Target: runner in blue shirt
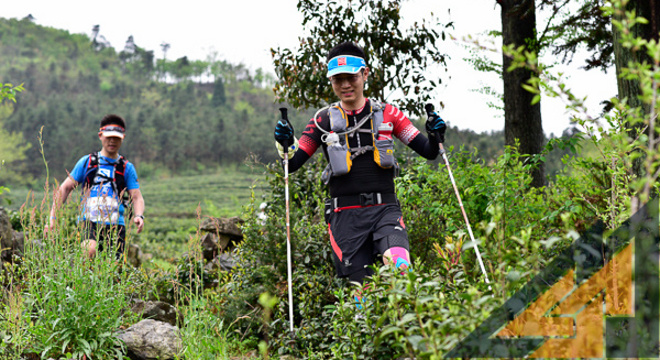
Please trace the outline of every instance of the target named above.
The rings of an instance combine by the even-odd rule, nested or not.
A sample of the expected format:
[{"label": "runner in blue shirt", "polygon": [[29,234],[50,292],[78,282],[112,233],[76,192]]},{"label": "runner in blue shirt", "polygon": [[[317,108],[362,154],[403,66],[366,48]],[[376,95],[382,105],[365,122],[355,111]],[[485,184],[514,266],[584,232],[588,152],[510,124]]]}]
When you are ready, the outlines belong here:
[{"label": "runner in blue shirt", "polygon": [[126,124],[124,119],[118,115],[108,114],[101,121],[98,135],[102,145],[101,151],[83,156],[78,162],[54,195],[54,199],[50,215],[50,221],[45,228],[46,232],[53,228],[56,221],[57,210],[67,199],[72,190],[83,183],[81,198],[81,213],[77,219],[85,236],[84,247],[89,257],[94,257],[97,250],[103,251],[105,245],[114,250],[118,260],[124,252],[126,220],[124,216],[126,211],[125,198],[129,198],[133,205],[133,221],[137,228],[137,234],[142,231],[144,224],[144,214],[145,204],[139,186],[137,173],[134,166],[118,153],[125,135]]}]

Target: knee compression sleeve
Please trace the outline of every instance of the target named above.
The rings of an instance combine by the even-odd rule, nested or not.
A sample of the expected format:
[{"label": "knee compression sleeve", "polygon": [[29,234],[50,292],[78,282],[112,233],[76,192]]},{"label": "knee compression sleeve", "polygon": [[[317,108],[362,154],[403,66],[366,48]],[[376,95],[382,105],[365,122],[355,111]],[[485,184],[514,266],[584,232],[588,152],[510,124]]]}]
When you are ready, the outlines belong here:
[{"label": "knee compression sleeve", "polygon": [[389,249],[391,256],[392,260],[396,267],[404,270],[410,267],[410,263],[409,259],[408,252],[405,248],[401,247],[393,247]]}]

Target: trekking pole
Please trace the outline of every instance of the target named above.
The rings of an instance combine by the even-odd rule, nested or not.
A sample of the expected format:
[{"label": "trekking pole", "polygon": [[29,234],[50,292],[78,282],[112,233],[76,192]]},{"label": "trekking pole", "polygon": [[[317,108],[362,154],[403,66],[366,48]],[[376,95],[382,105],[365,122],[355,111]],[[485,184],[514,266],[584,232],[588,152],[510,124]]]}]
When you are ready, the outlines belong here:
[{"label": "trekking pole", "polygon": [[[464,218],[471,241],[474,243],[474,247],[480,267],[485,278],[485,281],[488,286],[489,291],[493,291],[492,290],[490,283],[478,246],[476,242],[467,216],[459,193],[449,163],[443,144],[444,139],[442,136],[439,142],[440,153],[447,168],[450,179]],[[424,106],[428,117],[434,116],[434,108],[432,104],[428,103]]]},{"label": "trekking pole", "polygon": [[[290,331],[293,335],[294,330],[293,323],[293,305],[292,282],[292,266],[291,253],[290,230],[289,194],[288,177],[288,157],[289,143],[284,149],[284,162],[283,160],[284,168],[285,194],[286,224],[287,242],[287,268],[288,288],[289,310],[289,319]],[[287,112],[287,108],[282,107],[280,110],[283,121],[289,122]]]}]

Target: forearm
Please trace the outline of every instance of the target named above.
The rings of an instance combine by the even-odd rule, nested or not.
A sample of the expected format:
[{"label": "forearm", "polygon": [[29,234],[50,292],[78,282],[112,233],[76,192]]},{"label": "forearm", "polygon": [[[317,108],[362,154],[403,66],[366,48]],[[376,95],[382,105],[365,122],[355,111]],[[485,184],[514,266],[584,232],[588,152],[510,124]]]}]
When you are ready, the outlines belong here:
[{"label": "forearm", "polygon": [[300,168],[302,167],[302,166],[310,157],[306,152],[299,149],[299,150],[294,153],[289,160],[288,167],[288,171],[290,172],[294,172]]},{"label": "forearm", "polygon": [[133,201],[134,215],[144,215],[145,206],[145,202],[143,197],[141,195],[136,197]]},{"label": "forearm", "polygon": [[53,202],[50,213],[50,219],[53,220],[56,218],[58,211],[62,204],[66,202],[71,190],[63,184],[57,189],[54,195]]},{"label": "forearm", "polygon": [[432,135],[428,138],[420,132],[408,145],[408,146],[420,155],[429,160],[433,160],[436,159],[439,153],[439,143],[436,137]]},{"label": "forearm", "polygon": [[[289,151],[287,156],[288,160],[288,168],[289,172],[294,172],[300,168],[314,153],[318,147],[315,143],[311,141],[309,137],[304,133],[300,141],[294,138],[294,145],[289,148],[294,150]],[[279,155],[284,160],[284,149],[280,144],[276,143]],[[282,159],[282,167],[284,165]]]}]

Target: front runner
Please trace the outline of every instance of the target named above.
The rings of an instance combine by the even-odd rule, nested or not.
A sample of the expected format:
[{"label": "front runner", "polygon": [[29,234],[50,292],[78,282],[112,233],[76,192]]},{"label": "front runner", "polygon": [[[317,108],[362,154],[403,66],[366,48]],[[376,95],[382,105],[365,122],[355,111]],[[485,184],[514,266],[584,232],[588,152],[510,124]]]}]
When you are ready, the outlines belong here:
[{"label": "front runner", "polygon": [[426,125],[429,138],[425,137],[400,110],[389,104],[382,103],[364,96],[364,85],[368,78],[369,69],[366,63],[364,51],[354,43],[347,42],[334,47],[328,54],[328,76],[339,102],[321,110],[309,122],[299,141],[294,137],[291,125],[285,121],[279,121],[274,131],[278,149],[283,158],[283,148],[292,143],[293,154],[289,160],[289,171],[293,172],[300,168],[320,147],[330,163],[322,175],[328,186],[331,198],[326,200],[326,217],[337,275],[359,283],[374,272],[369,266],[379,261],[404,269],[410,267],[409,243],[406,228],[395,192],[394,178],[398,168],[393,153],[393,136],[424,157],[431,160],[436,158],[439,152],[439,137],[443,135],[446,127],[444,121],[437,115],[429,118]]}]

